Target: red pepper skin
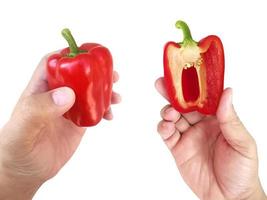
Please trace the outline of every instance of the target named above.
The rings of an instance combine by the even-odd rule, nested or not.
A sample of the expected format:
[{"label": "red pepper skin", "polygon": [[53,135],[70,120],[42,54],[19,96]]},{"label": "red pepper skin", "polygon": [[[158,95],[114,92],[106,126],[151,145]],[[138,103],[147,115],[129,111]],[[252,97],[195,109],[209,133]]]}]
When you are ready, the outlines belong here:
[{"label": "red pepper skin", "polygon": [[[163,63],[164,61],[164,79],[169,100],[172,106],[181,113],[186,113],[194,111],[197,111],[203,114],[210,115],[215,115],[224,86],[224,52],[222,43],[218,36],[211,35],[198,42],[193,41],[190,31],[186,24],[179,20],[176,25],[183,30],[185,37],[184,41],[181,43],[169,42],[165,45],[164,50]],[[186,61],[188,55],[182,55],[186,51],[190,53],[190,51],[196,53],[196,59],[192,58],[188,63]],[[185,69],[183,64],[191,63],[189,68]]]},{"label": "red pepper skin", "polygon": [[109,109],[112,91],[113,77],[112,55],[107,48],[99,44],[91,43],[85,43],[78,48],[78,54],[74,56],[68,56],[70,53],[70,48],[63,49],[60,53],[52,55],[47,59],[47,77],[49,89],[53,89],[65,86],[72,88],[74,90],[76,98],[74,104],[70,110],[64,114],[65,118],[69,119],[78,126],[93,126],[100,122],[105,112]]}]

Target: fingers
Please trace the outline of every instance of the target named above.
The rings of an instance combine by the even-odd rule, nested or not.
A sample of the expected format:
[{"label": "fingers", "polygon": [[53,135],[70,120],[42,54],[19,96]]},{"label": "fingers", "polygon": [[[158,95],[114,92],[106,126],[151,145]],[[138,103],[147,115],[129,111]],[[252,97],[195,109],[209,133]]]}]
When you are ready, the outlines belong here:
[{"label": "fingers", "polygon": [[180,117],[181,116],[179,112],[177,112],[174,108],[169,105],[166,105],[161,111],[161,117],[166,121],[176,122]]},{"label": "fingers", "polygon": [[[163,120],[158,124],[158,131],[163,140],[170,150],[171,150],[177,145],[181,137],[188,129],[192,127],[192,124],[194,124],[200,121],[204,116],[196,112],[189,113],[184,115],[185,114],[181,114],[177,111],[171,106],[170,105],[166,105],[161,111],[160,113]],[[190,121],[191,123],[188,122]]]},{"label": "fingers", "polygon": [[27,96],[40,92],[44,92],[48,90],[48,85],[46,79],[46,72],[45,68],[46,62],[46,57],[44,57],[40,62],[34,72],[31,79],[26,88],[24,91],[22,96]]},{"label": "fingers", "polygon": [[197,123],[204,118],[204,115],[198,112],[194,111],[195,112],[185,113],[181,115],[187,120],[189,124],[193,125]]},{"label": "fingers", "polygon": [[117,92],[112,92],[111,100],[111,104],[117,104],[121,102],[121,98],[120,94],[116,93]]},{"label": "fingers", "polygon": [[180,114],[169,105],[166,105],[161,111],[161,116],[163,119],[158,125],[158,131],[162,138],[165,140],[169,139],[175,132],[176,131],[175,124],[176,121],[179,120],[180,116]]},{"label": "fingers", "polygon": [[[111,104],[117,104],[121,102],[121,98],[120,94],[113,91],[112,93],[111,100]],[[117,71],[114,71],[113,74],[113,83],[116,83],[119,79],[119,75]]]},{"label": "fingers", "polygon": [[162,120],[158,125],[158,132],[162,138],[169,149],[172,150],[178,142],[180,138],[180,134],[178,130],[175,127],[175,123]]},{"label": "fingers", "polygon": [[169,138],[174,134],[176,130],[175,128],[175,124],[173,122],[169,122],[162,120],[163,121],[159,122],[158,127],[158,131],[163,140],[167,140]]},{"label": "fingers", "polygon": [[112,120],[113,118],[113,114],[111,108],[104,114],[103,118],[107,120]]},{"label": "fingers", "polygon": [[117,71],[114,71],[113,74],[113,83],[116,83],[119,79],[119,75]]},{"label": "fingers", "polygon": [[[192,112],[188,113],[182,114],[185,119],[192,125],[198,122],[204,118],[204,115],[201,114],[197,112]],[[160,78],[158,78],[155,83],[155,86],[158,92],[167,100],[169,100],[166,90],[165,85],[164,78],[162,77]]]},{"label": "fingers", "polygon": [[217,119],[219,123],[222,133],[224,137],[229,144],[230,146],[243,155],[248,157],[255,156],[255,141],[246,129],[240,120],[235,111],[232,102],[232,89],[228,88],[223,92],[219,105],[217,112]]},{"label": "fingers", "polygon": [[174,148],[174,147],[178,142],[181,136],[179,131],[176,127],[175,122],[179,121],[181,117],[180,113],[175,110],[174,108],[169,105],[166,105],[161,111],[161,116],[163,119],[158,125],[158,132],[164,141],[167,146],[170,150]]},{"label": "fingers", "polygon": [[[111,100],[111,104],[117,104],[121,102],[121,98],[120,94],[116,93],[117,92],[112,92]],[[107,120],[112,120],[113,118],[113,114],[111,108],[104,114],[103,118]]]},{"label": "fingers", "polygon": [[177,130],[181,133],[185,132],[186,131],[190,128],[190,124],[188,122],[185,118],[181,117],[176,123],[175,126]]},{"label": "fingers", "polygon": [[51,53],[50,53],[43,57],[39,63],[33,74],[31,79],[23,93],[22,96],[28,96],[33,94],[42,93],[48,90],[48,87],[46,73],[46,66],[47,58],[51,55],[59,52],[60,51],[56,51]]},{"label": "fingers", "polygon": [[47,122],[61,116],[70,109],[73,104],[75,100],[75,96],[74,91],[67,87],[63,87],[59,88],[44,93],[31,95],[21,98],[16,106],[12,115],[12,119],[22,123],[21,124],[22,127],[28,129],[34,129],[34,128],[38,129],[41,127]]},{"label": "fingers", "polygon": [[[113,91],[112,90],[111,100],[111,104],[117,104],[121,102],[121,98],[120,94]],[[107,120],[112,120],[113,118],[113,114],[111,108],[104,114],[103,118]],[[114,71],[113,74],[113,83],[115,83],[119,80],[119,76],[118,72]]]},{"label": "fingers", "polygon": [[181,135],[177,129],[169,138],[165,140],[165,143],[167,147],[171,150],[173,150],[176,145],[177,145],[179,140],[181,136]]},{"label": "fingers", "polygon": [[182,114],[182,115],[172,107],[170,105],[166,105],[161,111],[160,113],[162,118],[166,121],[174,122],[177,130],[181,133],[185,132],[190,126],[200,121],[200,120],[205,116],[197,112],[190,112],[192,113]]},{"label": "fingers", "polygon": [[155,83],[155,87],[160,94],[167,100],[169,100],[166,90],[165,85],[164,78],[162,77],[160,78],[158,78]]}]

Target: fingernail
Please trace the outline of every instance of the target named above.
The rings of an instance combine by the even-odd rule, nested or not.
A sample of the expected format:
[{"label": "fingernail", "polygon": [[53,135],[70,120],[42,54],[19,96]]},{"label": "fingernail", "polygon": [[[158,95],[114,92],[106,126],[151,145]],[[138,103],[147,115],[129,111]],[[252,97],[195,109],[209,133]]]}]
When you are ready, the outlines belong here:
[{"label": "fingernail", "polygon": [[52,94],[52,98],[54,103],[58,106],[63,106],[69,104],[73,99],[73,92],[70,88],[64,87],[62,88],[56,89]]}]

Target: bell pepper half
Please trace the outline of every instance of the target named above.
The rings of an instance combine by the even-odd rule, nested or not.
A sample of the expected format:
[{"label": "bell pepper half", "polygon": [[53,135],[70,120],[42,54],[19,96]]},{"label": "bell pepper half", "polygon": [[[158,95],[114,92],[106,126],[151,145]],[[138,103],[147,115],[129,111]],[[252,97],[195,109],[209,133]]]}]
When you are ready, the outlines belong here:
[{"label": "bell pepper half", "polygon": [[109,109],[110,105],[113,81],[113,67],[111,54],[107,48],[99,44],[93,43],[86,43],[78,47],[71,33],[67,28],[62,31],[63,36],[67,41],[70,47],[50,56],[47,61],[47,76],[49,89],[53,89],[65,86],[72,88],[75,93],[76,99],[74,104],[70,110],[64,114],[64,117],[72,121],[78,126],[93,126],[100,122],[105,112]]},{"label": "bell pepper half", "polygon": [[192,38],[189,28],[185,22],[177,20],[176,25],[177,28],[182,30],[184,38],[182,42],[178,43],[170,41],[166,44],[164,50],[164,80],[169,100],[172,106],[181,113],[185,113],[193,111],[197,111],[204,114],[215,114],[217,109],[224,85],[224,52],[222,43],[219,37],[212,35],[206,37],[198,42],[194,41]]}]

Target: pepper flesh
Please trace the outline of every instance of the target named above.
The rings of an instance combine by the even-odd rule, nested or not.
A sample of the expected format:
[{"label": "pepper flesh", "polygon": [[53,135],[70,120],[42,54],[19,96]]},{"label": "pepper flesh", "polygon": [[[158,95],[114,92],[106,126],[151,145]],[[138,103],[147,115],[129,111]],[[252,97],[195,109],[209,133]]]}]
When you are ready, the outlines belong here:
[{"label": "pepper flesh", "polygon": [[222,43],[219,37],[212,35],[208,36],[197,43],[192,39],[190,31],[186,23],[182,21],[176,21],[176,27],[182,29],[184,35],[184,39],[181,43],[169,42],[165,45],[164,52],[164,79],[169,100],[173,107],[181,113],[185,113],[193,111],[197,111],[204,114],[215,114],[218,106],[223,89],[224,79],[224,52]]},{"label": "pepper flesh", "polygon": [[65,29],[61,32],[68,42],[70,47],[65,49],[60,52],[50,56],[47,61],[47,76],[49,89],[53,89],[65,86],[72,88],[74,90],[76,98],[74,104],[70,110],[64,114],[64,117],[70,120],[79,126],[93,126],[100,122],[105,112],[109,110],[112,91],[113,77],[113,67],[111,54],[107,48],[99,44],[93,43],[85,43],[78,48],[69,30]]}]

